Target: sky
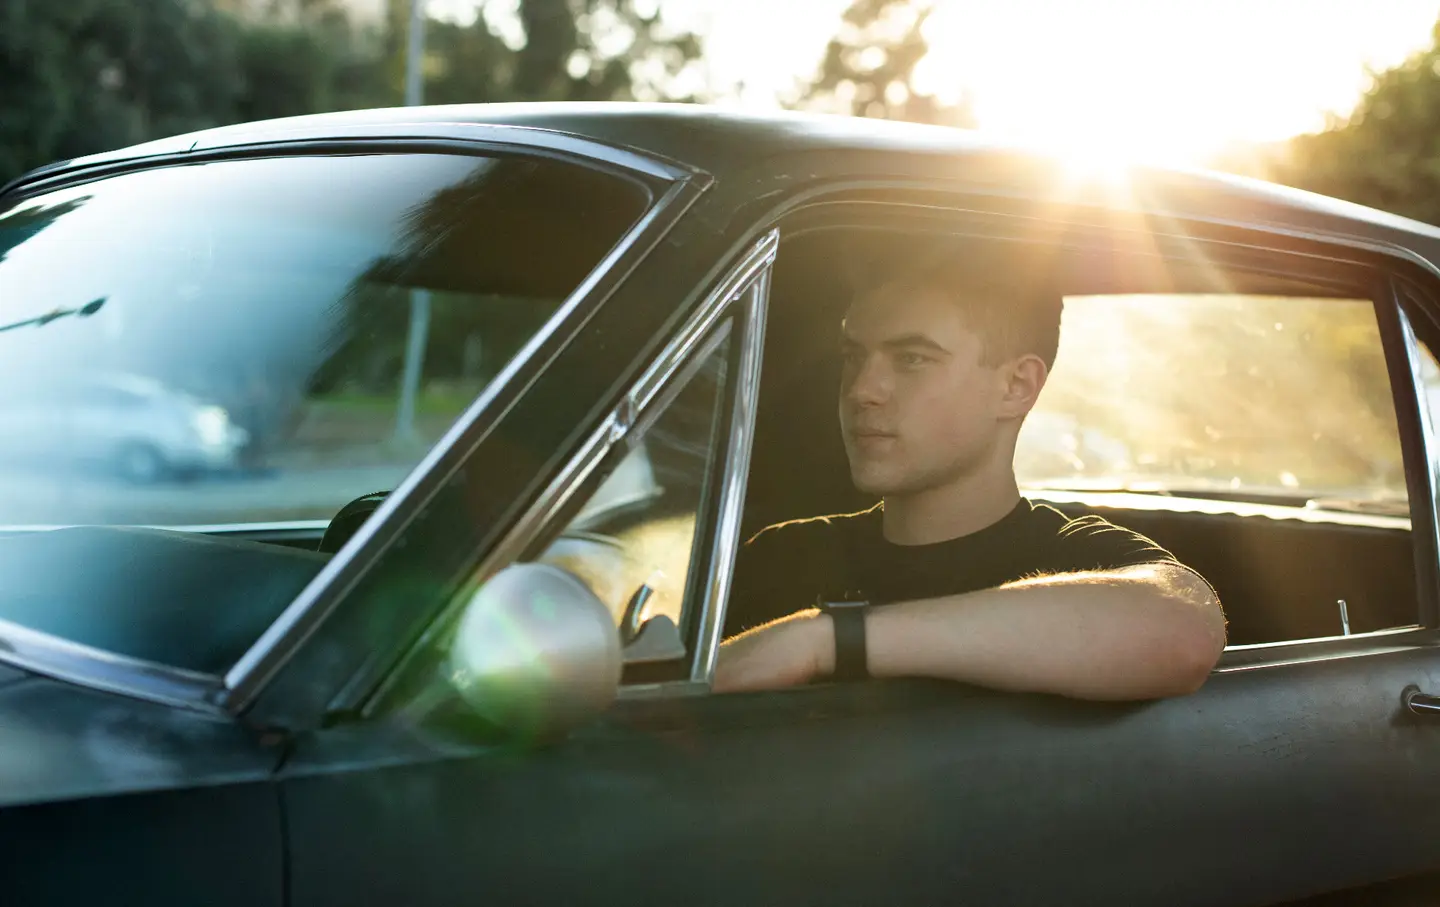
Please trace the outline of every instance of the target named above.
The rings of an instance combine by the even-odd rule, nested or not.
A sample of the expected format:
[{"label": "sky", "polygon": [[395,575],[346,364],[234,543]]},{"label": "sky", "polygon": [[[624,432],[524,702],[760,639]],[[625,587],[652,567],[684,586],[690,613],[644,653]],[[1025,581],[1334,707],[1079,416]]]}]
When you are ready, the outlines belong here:
[{"label": "sky", "polygon": [[[1437,0],[942,0],[926,31],[932,50],[920,73],[924,88],[952,100],[966,92],[975,106],[979,128],[1014,140],[1170,163],[1197,163],[1238,143],[1265,143],[1324,127],[1326,113],[1349,111],[1365,87],[1368,67],[1389,68],[1426,44],[1440,11]],[[711,79],[727,90],[723,103],[772,108],[797,80],[811,75],[849,0],[656,0],[668,21],[702,34]],[[472,19],[477,0],[429,0],[431,15]],[[500,9],[516,0],[489,0]]]}]

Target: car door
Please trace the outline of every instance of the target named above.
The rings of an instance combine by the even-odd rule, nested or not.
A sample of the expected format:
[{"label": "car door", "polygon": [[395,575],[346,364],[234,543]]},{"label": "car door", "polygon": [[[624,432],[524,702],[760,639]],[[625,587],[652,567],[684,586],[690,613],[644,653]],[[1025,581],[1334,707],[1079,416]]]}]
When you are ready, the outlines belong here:
[{"label": "car door", "polygon": [[[1414,392],[1417,301],[1399,307],[1388,265],[1316,242],[1302,250],[1262,234],[1231,233],[1226,243],[1244,242],[1244,266],[1229,261],[1218,244],[1200,259],[1218,275],[1279,271],[1293,277],[1360,282],[1384,345],[1416,541],[1411,626],[1332,639],[1287,640],[1229,651],[1206,686],[1195,695],[1147,704],[1080,703],[915,679],[723,696],[707,695],[738,530],[756,388],[751,382],[768,286],[752,255],[711,288],[708,303],[677,333],[596,434],[575,442],[569,464],[523,515],[492,558],[552,558],[578,573],[617,612],[666,565],[689,564],[660,597],[681,630],[681,658],[631,661],[620,700],[600,719],[547,746],[509,739],[477,721],[436,681],[443,631],[427,636],[362,709],[298,740],[283,773],[293,904],[340,904],[366,899],[428,904],[494,896],[510,903],[937,903],[1268,903],[1383,882],[1440,866],[1440,812],[1427,773],[1440,752],[1440,731],[1406,707],[1406,691],[1440,689],[1440,664],[1434,649],[1434,476],[1425,452],[1429,429]],[[652,428],[704,453],[674,487],[687,506],[698,489],[694,526],[666,524],[681,556],[667,560],[634,537],[594,539],[573,518],[634,460],[622,452],[653,449]],[[695,375],[720,373],[728,379],[699,397],[720,405],[721,431],[696,431],[705,419],[667,419],[666,403],[687,397]],[[1200,231],[1091,238],[1102,261],[1175,240],[1193,258]],[[648,517],[642,493],[640,527],[666,523]],[[1317,253],[1336,260],[1309,274]],[[1378,900],[1393,890],[1370,887],[1365,896]]]},{"label": "car door", "polygon": [[[190,709],[160,705],[0,666],[0,879],[6,904],[27,905],[86,903],[243,905],[254,907],[283,905],[283,834],[279,797],[271,776],[283,757],[280,737],[258,735],[231,719]],[[108,665],[113,688],[125,691],[137,672],[122,658]],[[15,641],[14,627],[6,627],[7,641]]]}]

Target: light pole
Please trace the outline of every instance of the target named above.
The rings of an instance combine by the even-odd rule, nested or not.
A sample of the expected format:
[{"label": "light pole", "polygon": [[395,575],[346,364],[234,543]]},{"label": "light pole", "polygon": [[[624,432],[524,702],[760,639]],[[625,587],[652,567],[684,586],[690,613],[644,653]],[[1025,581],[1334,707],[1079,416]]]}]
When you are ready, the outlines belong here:
[{"label": "light pole", "polygon": [[[412,289],[409,295],[410,319],[395,430],[396,440],[407,441],[416,439],[415,416],[428,334],[430,315],[430,294],[424,289]],[[412,0],[406,66],[405,106],[420,106],[423,102],[423,68],[425,12],[425,0]]]}]

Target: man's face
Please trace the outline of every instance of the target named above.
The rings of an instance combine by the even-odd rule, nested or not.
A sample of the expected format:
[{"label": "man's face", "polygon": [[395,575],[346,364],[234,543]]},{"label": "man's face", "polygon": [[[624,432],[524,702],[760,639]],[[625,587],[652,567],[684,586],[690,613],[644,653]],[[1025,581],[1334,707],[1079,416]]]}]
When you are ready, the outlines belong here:
[{"label": "man's face", "polygon": [[944,485],[970,473],[994,454],[1003,437],[1002,424],[1014,415],[1006,409],[1006,380],[1000,368],[982,364],[982,339],[966,326],[961,309],[938,289],[907,290],[884,287],[855,301],[843,324],[844,365],[839,412],[853,482],[861,491],[881,495],[907,495]]}]

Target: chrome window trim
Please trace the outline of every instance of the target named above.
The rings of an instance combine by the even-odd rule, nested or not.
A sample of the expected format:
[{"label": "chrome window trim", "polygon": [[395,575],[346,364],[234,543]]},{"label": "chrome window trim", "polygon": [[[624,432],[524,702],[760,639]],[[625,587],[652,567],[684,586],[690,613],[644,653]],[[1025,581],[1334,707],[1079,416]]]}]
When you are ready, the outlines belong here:
[{"label": "chrome window trim", "polygon": [[0,661],[31,672],[95,690],[140,698],[164,705],[189,709],[219,717],[226,713],[208,702],[208,695],[220,686],[220,677],[121,655],[51,635],[0,619]]},{"label": "chrome window trim", "polygon": [[1212,674],[1223,674],[1296,664],[1330,661],[1335,659],[1366,656],[1435,647],[1438,641],[1433,630],[1417,625],[1382,629],[1359,634],[1266,642],[1231,646],[1226,648]]},{"label": "chrome window trim", "polygon": [[[778,249],[779,232],[773,230],[760,239],[707,298],[597,428],[529,506],[476,569],[467,589],[472,589],[519,557],[571,498],[586,479],[617,446],[642,433],[663,410],[669,394],[679,390],[687,373],[698,367],[723,339],[736,336],[731,329],[717,335],[714,328],[731,313],[732,304],[746,297],[746,329],[743,337],[722,477],[715,538],[710,561],[711,568],[702,599],[701,634],[696,659],[707,659],[703,679],[690,679],[621,688],[649,691],[634,695],[654,695],[661,690],[693,695],[699,682],[708,690],[722,624],[717,604],[727,593],[732,563],[713,559],[733,553],[748,472],[755,396],[757,392],[769,274]],[[467,597],[465,590],[455,596],[391,673],[370,693],[364,711],[383,700],[417,655],[436,643]],[[340,698],[354,701],[365,694],[353,689]]]},{"label": "chrome window trim", "polygon": [[[1424,353],[1408,313],[1396,297],[1394,303],[1395,311],[1401,331],[1410,379],[1410,392],[1414,395],[1421,438],[1422,452],[1426,462],[1425,477],[1428,487],[1422,490],[1423,498],[1430,502],[1432,531],[1430,541],[1432,551],[1440,552],[1440,458],[1440,448],[1437,444],[1434,423],[1425,391],[1423,364]],[[1438,590],[1430,590],[1434,595]]]},{"label": "chrome window trim", "polygon": [[[693,198],[688,182],[675,183],[618,242],[495,377],[335,555],[223,677],[226,706],[234,712],[244,708],[320,626],[342,600],[362,572],[352,566],[357,554],[385,532],[384,547],[394,544],[409,521],[395,522],[396,513],[403,513],[412,518],[424,502],[417,498],[422,487],[437,488],[453,476],[464,456],[455,456],[464,438],[485,415],[502,391],[507,388],[582,305],[659,222],[680,216]],[[452,457],[455,464],[443,476],[436,467]]]},{"label": "chrome window trim", "polygon": [[399,122],[344,126],[315,124],[253,130],[223,126],[210,137],[180,136],[74,159],[52,170],[38,170],[5,187],[5,195],[26,196],[78,180],[90,180],[133,169],[228,158],[247,152],[286,156],[331,146],[339,153],[384,153],[398,144],[435,147],[438,152],[452,151],[547,154],[594,168],[596,162],[640,177],[680,182],[701,173],[678,163],[593,139],[544,127],[454,122]]},{"label": "chrome window trim", "polygon": [[[701,604],[698,645],[689,682],[702,685],[708,690],[712,683],[724,626],[724,614],[740,542],[739,534],[749,473],[771,276],[770,267],[778,248],[778,231],[770,231],[762,247],[768,250],[767,266],[749,289],[749,297],[745,304],[745,331],[730,423],[731,428],[710,559],[711,573]],[[681,683],[676,692],[682,696],[690,693]]]}]

